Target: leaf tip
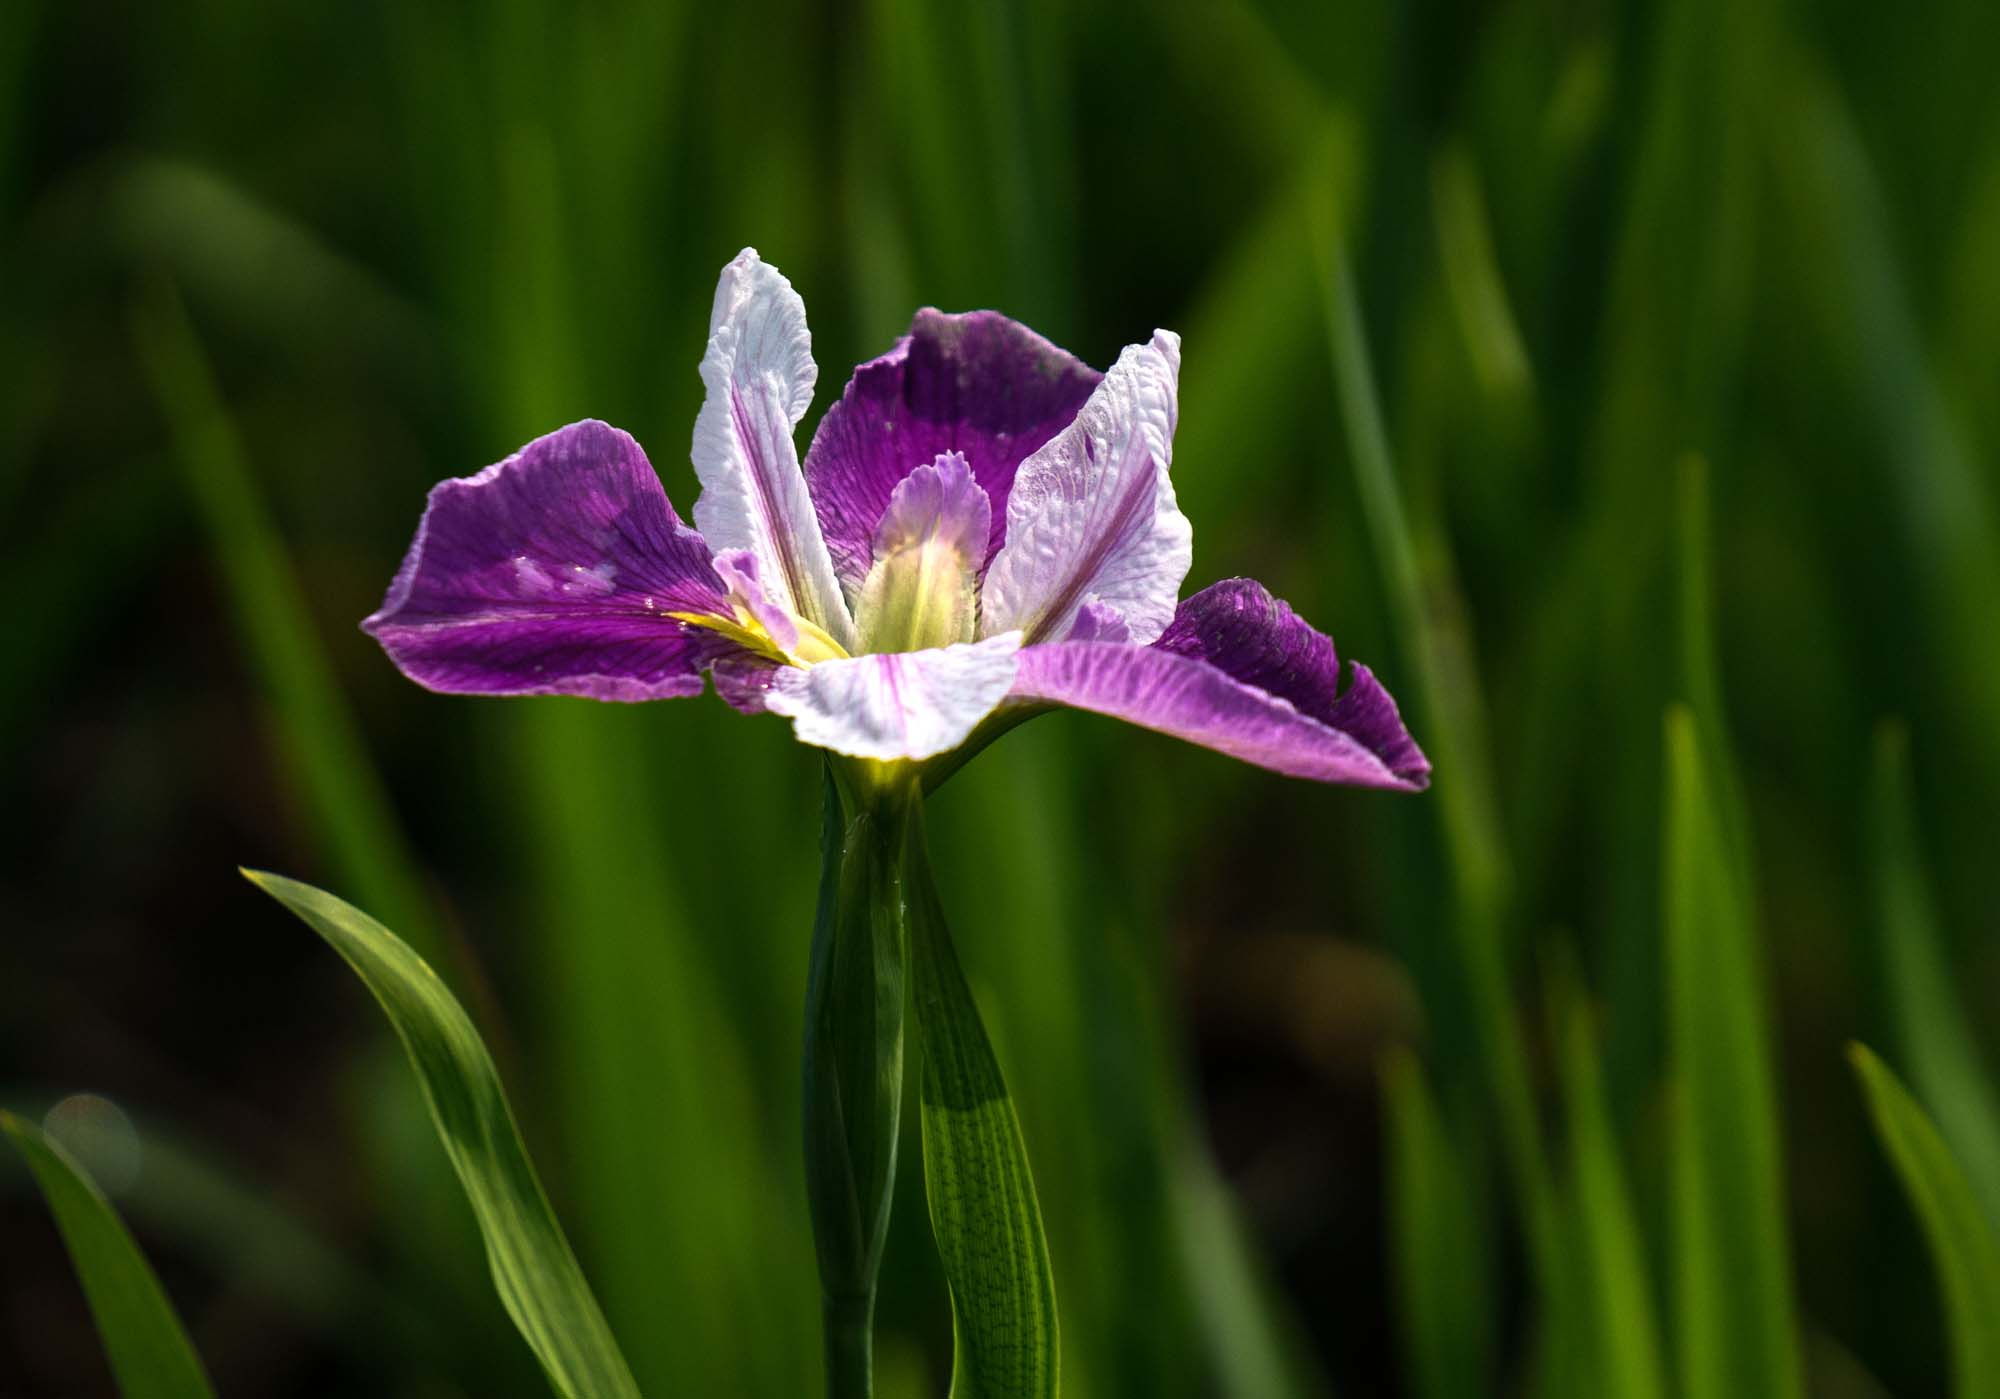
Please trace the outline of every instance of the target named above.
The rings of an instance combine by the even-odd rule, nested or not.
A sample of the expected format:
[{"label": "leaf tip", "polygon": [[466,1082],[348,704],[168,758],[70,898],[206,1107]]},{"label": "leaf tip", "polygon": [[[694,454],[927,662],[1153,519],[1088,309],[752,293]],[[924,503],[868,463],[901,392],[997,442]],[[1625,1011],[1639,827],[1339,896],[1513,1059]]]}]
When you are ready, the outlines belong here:
[{"label": "leaf tip", "polygon": [[1678,753],[1683,751],[1692,752],[1696,743],[1695,717],[1692,707],[1684,701],[1675,701],[1665,706],[1664,725],[1670,746]]}]

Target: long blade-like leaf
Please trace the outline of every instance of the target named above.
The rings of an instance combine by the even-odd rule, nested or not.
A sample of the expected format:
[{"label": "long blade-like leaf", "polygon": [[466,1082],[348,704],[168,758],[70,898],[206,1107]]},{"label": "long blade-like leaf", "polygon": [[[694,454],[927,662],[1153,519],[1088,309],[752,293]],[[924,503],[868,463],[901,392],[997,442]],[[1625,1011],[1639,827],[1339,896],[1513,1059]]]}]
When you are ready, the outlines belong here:
[{"label": "long blade-like leaf", "polygon": [[280,876],[247,870],[246,876],[300,917],[334,947],[374,993],[410,1055],[443,1144],[476,1215],[500,1298],[560,1394],[576,1399],[637,1399],[638,1388],[547,1200],[522,1141],[490,1055],[464,1009],[427,964],[385,927],[330,894]]},{"label": "long blade-like leaf", "polygon": [[1880,1139],[1895,1166],[1927,1236],[1943,1294],[1952,1350],[1956,1393],[1967,1398],[2000,1394],[2000,1244],[1965,1172],[1930,1117],[1883,1062],[1863,1045],[1850,1046],[1850,1058],[1865,1094]]},{"label": "long blade-like leaf", "polygon": [[213,1392],[203,1368],[155,1274],[106,1197],[72,1156],[35,1126],[11,1114],[0,1111],[0,1127],[24,1157],[54,1215],[84,1291],[121,1394],[127,1399],[212,1399]]},{"label": "long blade-like leaf", "polygon": [[1677,1341],[1682,1383],[1689,1399],[1729,1399],[1750,1394],[1782,1399],[1800,1394],[1800,1367],[1786,1244],[1775,1093],[1752,922],[1737,877],[1728,837],[1691,711],[1676,706],[1668,714],[1665,869],[1666,999],[1672,1061],[1679,1097],[1673,1182]]},{"label": "long blade-like leaf", "polygon": [[1412,1053],[1400,1049],[1385,1060],[1381,1070],[1391,1208],[1391,1243],[1405,1353],[1415,1378],[1414,1392],[1428,1399],[1472,1399],[1493,1391],[1492,1302],[1483,1240],[1485,1223],[1474,1176],[1456,1150],[1442,1114]]},{"label": "long blade-like leaf", "polygon": [[1588,1356],[1594,1368],[1588,1392],[1609,1399],[1662,1399],[1667,1392],[1661,1361],[1656,1312],[1648,1280],[1643,1238],[1606,1108],[1600,1050],[1595,1032],[1581,1006],[1571,1006],[1564,1018],[1563,1053],[1570,1142],[1578,1302]]},{"label": "long blade-like leaf", "polygon": [[1306,203],[1318,260],[1336,391],[1357,490],[1392,614],[1408,644],[1419,722],[1439,770],[1458,774],[1457,782],[1441,784],[1435,814],[1449,859],[1455,913],[1450,921],[1476,1053],[1497,1118],[1504,1157],[1525,1220],[1532,1261],[1546,1282],[1558,1266],[1554,1204],[1546,1156],[1535,1125],[1533,1092],[1521,1027],[1509,996],[1504,937],[1513,897],[1513,870],[1498,811],[1473,652],[1442,532],[1433,521],[1420,529],[1406,508],[1347,250],[1343,214],[1334,195],[1347,139],[1342,127],[1330,123],[1324,136],[1328,178]]},{"label": "long blade-like leaf", "polygon": [[1478,1181],[1454,1145],[1449,1128],[1414,1053],[1400,1048],[1382,1061],[1382,1112],[1387,1119],[1390,1237],[1404,1350],[1416,1379],[1413,1391],[1429,1399],[1472,1399],[1492,1392],[1492,1303]]},{"label": "long blade-like leaf", "polygon": [[1053,1276],[1023,1137],[994,1053],[957,959],[930,871],[920,803],[912,808],[905,835],[905,869],[915,1010],[922,1052],[921,1131],[931,1223],[953,1303],[955,1352],[951,1399],[1054,1399],[1058,1392],[1058,1331]]},{"label": "long blade-like leaf", "polygon": [[430,907],[387,797],[310,616],[305,591],[261,496],[250,461],[186,310],[172,290],[163,290],[135,314],[134,333],[212,548],[243,644],[265,697],[276,743],[327,855],[370,903],[384,910],[415,944],[434,954],[440,943],[429,921]]},{"label": "long blade-like leaf", "polygon": [[1956,987],[1949,954],[1942,939],[1921,855],[1906,730],[1892,724],[1877,734],[1874,795],[1870,807],[1875,843],[1876,935],[1886,997],[1898,1053],[1995,1227],[2000,1229],[2000,1100]]}]

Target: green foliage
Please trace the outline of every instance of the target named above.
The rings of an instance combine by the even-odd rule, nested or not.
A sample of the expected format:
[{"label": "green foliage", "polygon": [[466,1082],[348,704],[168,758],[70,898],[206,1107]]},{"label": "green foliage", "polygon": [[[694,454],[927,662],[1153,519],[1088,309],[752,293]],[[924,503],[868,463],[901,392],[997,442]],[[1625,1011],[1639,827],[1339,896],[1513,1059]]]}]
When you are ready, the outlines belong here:
[{"label": "green foliage", "polygon": [[1752,1393],[1780,1399],[1800,1393],[1799,1357],[1782,1189],[1775,1090],[1755,932],[1709,777],[1710,767],[1691,712],[1676,707],[1666,722],[1665,890],[1666,992],[1676,1136],[1672,1166],[1672,1246],[1678,1371],[1689,1399],[1720,1399]]},{"label": "green foliage", "polygon": [[[14,799],[0,848],[0,1064],[23,1098],[82,1077],[131,1100],[240,1196],[191,1207],[162,1152],[121,1205],[163,1265],[192,1263],[247,1304],[202,1339],[224,1388],[239,1364],[308,1391],[331,1356],[366,1391],[531,1390],[533,1358],[505,1334],[423,1109],[374,1021],[243,1014],[238,976],[318,986],[315,948],[270,942],[227,865],[324,870],[468,993],[598,1296],[646,1392],[798,1396],[819,1383],[817,1286],[801,1160],[798,1035],[808,989],[816,757],[710,700],[647,707],[441,699],[404,684],[355,627],[392,575],[427,488],[586,413],[633,430],[684,516],[695,498],[685,453],[715,268],[755,242],[808,298],[823,405],[925,305],[1001,308],[1100,366],[1157,323],[1187,337],[1175,483],[1198,535],[1191,583],[1257,575],[1384,679],[1438,767],[1433,791],[1409,802],[1288,783],[1102,720],[1048,715],[1008,735],[928,803],[940,888],[1026,1141],[1062,1315],[1062,1379],[1078,1399],[1477,1392],[1569,1399],[1680,1388],[1685,1352],[1778,1337],[1769,1274],[1793,1269],[1816,1393],[1829,1337],[1895,1394],[1938,1392],[1945,1377],[1909,1221],[1877,1198],[1840,1051],[1870,1017],[1991,1218],[2000,1212],[1989,869],[2000,758],[2000,394],[2000,120],[1990,96],[2000,6],[1936,0],[1919,24],[1766,0],[1468,6],[1059,3],[699,6],[679,0],[436,6],[26,4],[0,5],[0,253],[0,503],[15,526],[0,566],[0,766]],[[882,1399],[943,1392],[951,1327],[918,1190],[905,1188],[881,1238]],[[1238,981],[1275,937],[1392,954],[1381,982]],[[1704,815],[1663,865],[1660,822],[1685,796],[1658,729],[1668,703],[1688,705]],[[325,1114],[270,1113],[271,1065],[332,1089]],[[1408,1041],[1423,1055],[1386,1074],[1387,1152],[1372,1131],[1378,1061]],[[1574,985],[1538,996],[1554,942],[1576,947]],[[356,1172],[312,1173],[330,1139],[355,1146]],[[42,1280],[0,1267],[0,1316]],[[1690,1308],[1688,1271],[1726,1289]]]},{"label": "green foliage", "polygon": [[1492,1392],[1492,1301],[1484,1252],[1483,1227],[1474,1171],[1453,1147],[1446,1124],[1414,1057],[1403,1051],[1385,1061],[1381,1078],[1388,1124],[1391,1239],[1404,1348],[1424,1399],[1469,1399]]},{"label": "green foliage", "polygon": [[10,1113],[0,1112],[0,1127],[29,1166],[56,1221],[83,1289],[121,1394],[127,1399],[212,1399],[213,1392],[206,1373],[157,1277],[111,1204],[81,1165],[61,1146],[32,1124]]},{"label": "green foliage", "polygon": [[1942,942],[1920,853],[1906,732],[1891,724],[1877,732],[1871,811],[1875,844],[1875,935],[1889,1014],[1900,1053],[1990,1219],[2000,1228],[2000,1099],[1954,982],[1948,949]]},{"label": "green foliage", "polygon": [[1570,1290],[1565,1299],[1573,1309],[1579,1382],[1571,1392],[1611,1399],[1663,1399],[1668,1393],[1662,1359],[1659,1324],[1646,1257],[1646,1244],[1613,1125],[1606,1110],[1600,1052],[1596,1033],[1582,1005],[1571,1005],[1562,1019],[1560,1050],[1568,1125],[1569,1208],[1571,1221]]},{"label": "green foliage", "polygon": [[1054,1280],[1025,1142],[995,1055],[960,967],[930,869],[920,805],[911,810],[903,843],[914,1005],[922,1056],[920,1102],[926,1188],[934,1234],[952,1298],[954,1339],[952,1399],[1053,1399],[1058,1392],[1058,1332]]},{"label": "green foliage", "polygon": [[382,788],[317,637],[317,629],[273,523],[260,497],[255,478],[184,308],[171,290],[162,290],[134,318],[134,334],[161,409],[170,426],[174,449],[224,575],[238,630],[261,685],[286,760],[296,774],[308,814],[347,879],[424,948],[436,945],[426,902]]},{"label": "green foliage", "polygon": [[245,871],[246,877],[321,934],[368,986],[401,1039],[420,1082],[438,1133],[480,1226],[495,1287],[557,1392],[569,1399],[634,1399],[640,1393],[563,1234],[524,1147],[490,1055],[467,1014],[429,966],[389,930],[351,906],[317,889],[273,874]]},{"label": "green foliage", "polygon": [[871,802],[849,789],[844,800],[829,758],[822,831],[822,879],[807,992],[803,1060],[806,1187],[820,1269],[830,1393],[859,1396],[869,1395],[873,1316],[896,1179],[903,1085],[906,984],[904,853],[905,800],[921,801],[915,794],[893,793]]},{"label": "green foliage", "polygon": [[1969,1178],[1931,1118],[1886,1065],[1865,1046],[1855,1044],[1848,1055],[1864,1093],[1882,1146],[1892,1161],[1926,1235],[1946,1305],[1946,1329],[1951,1343],[1956,1393],[1966,1399],[2000,1394],[2000,1236],[1982,1208]]}]

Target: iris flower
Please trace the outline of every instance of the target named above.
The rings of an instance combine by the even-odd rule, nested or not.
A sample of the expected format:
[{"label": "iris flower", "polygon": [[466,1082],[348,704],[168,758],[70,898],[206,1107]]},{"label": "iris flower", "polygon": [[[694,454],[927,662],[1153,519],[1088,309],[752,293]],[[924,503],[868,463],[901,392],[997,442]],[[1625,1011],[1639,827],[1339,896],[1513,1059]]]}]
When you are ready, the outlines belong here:
[{"label": "iris flower", "polygon": [[603,422],[583,421],[550,433],[475,475],[438,484],[382,608],[364,624],[408,677],[436,691],[488,695],[564,694],[627,702],[698,694],[705,676],[737,710],[785,715],[802,742],[856,758],[949,768],[1019,719],[1056,705],[1103,713],[1297,777],[1383,788],[1421,789],[1430,771],[1385,688],[1359,663],[1343,693],[1334,645],[1254,580],[1231,578],[1181,600],[1193,530],[1178,507],[1169,471],[1177,412],[1180,338],[1159,330],[1102,374],[999,313],[922,311],[890,352],[859,367],[820,423],[801,467],[794,438],[817,379],[802,299],[780,273],[747,248],[721,272],[701,371],[707,397],[695,423],[691,456],[701,488],[690,527],[679,517],[637,441]]}]

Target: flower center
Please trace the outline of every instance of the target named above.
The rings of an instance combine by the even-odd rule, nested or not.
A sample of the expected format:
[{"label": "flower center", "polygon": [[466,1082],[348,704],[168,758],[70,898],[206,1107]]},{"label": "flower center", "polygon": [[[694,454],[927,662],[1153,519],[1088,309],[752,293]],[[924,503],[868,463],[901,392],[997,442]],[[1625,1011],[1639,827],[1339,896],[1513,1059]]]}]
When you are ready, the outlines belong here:
[{"label": "flower center", "polygon": [[873,564],[856,601],[855,618],[864,649],[871,652],[910,652],[972,641],[976,634],[979,565],[983,559],[991,516],[989,500],[972,476],[965,457],[953,451],[913,470],[896,488],[875,533]]},{"label": "flower center", "polygon": [[974,639],[977,605],[976,576],[957,549],[934,538],[905,547],[875,561],[858,600],[857,621],[865,649],[872,652],[908,652],[945,646]]},{"label": "flower center", "polygon": [[748,649],[780,663],[808,667],[821,661],[846,658],[849,654],[828,633],[807,619],[795,617],[791,619],[797,634],[789,646],[783,645],[751,610],[740,603],[734,603],[732,617],[704,613],[674,612],[666,614],[677,620],[714,631],[729,638]]}]

